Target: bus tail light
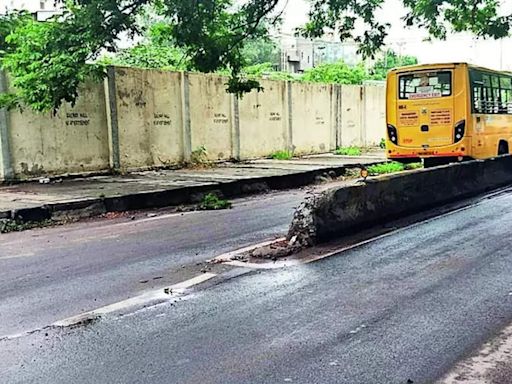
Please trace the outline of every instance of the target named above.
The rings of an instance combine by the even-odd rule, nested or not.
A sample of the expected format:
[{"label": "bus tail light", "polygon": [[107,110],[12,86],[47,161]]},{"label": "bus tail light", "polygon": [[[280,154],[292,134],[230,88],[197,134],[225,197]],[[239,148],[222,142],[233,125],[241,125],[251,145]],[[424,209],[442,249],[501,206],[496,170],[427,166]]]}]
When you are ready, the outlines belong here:
[{"label": "bus tail light", "polygon": [[388,137],[393,144],[398,145],[398,139],[396,127],[390,124],[387,124]]},{"label": "bus tail light", "polygon": [[465,132],[465,120],[462,120],[455,124],[454,137],[454,143],[461,141],[464,136]]}]

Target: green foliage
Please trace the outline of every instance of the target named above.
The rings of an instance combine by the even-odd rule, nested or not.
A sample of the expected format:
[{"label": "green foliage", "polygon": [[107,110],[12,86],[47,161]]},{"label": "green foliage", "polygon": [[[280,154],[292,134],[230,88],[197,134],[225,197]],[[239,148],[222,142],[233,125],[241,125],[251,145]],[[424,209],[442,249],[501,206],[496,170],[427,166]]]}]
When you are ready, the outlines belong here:
[{"label": "green foliage", "polygon": [[336,149],[335,153],[336,155],[355,156],[360,156],[362,155],[362,151],[361,148],[353,146],[349,146],[351,147],[341,147],[337,149]]},{"label": "green foliage", "polygon": [[201,202],[198,207],[199,209],[204,210],[213,210],[228,209],[232,207],[232,204],[228,200],[220,199],[217,195],[212,193],[207,193],[203,198]]},{"label": "green foliage", "polygon": [[121,50],[114,55],[104,56],[97,62],[104,65],[116,65],[151,69],[174,70],[187,70],[191,69],[191,65],[184,49],[177,47],[172,38],[170,25],[166,22],[145,20],[144,23],[151,23],[147,25],[143,25],[144,35],[143,41],[133,47]]},{"label": "green foliage", "polygon": [[268,38],[261,38],[259,39],[255,39],[248,41],[244,48],[242,50],[242,55],[244,58],[246,66],[252,66],[260,64],[269,64],[272,71],[273,66],[279,63],[280,59],[280,52],[278,47],[276,43]]},{"label": "green foliage", "polygon": [[15,220],[9,219],[0,219],[0,233],[6,233],[22,231],[37,228],[41,228],[49,226],[56,224],[57,223],[49,219],[37,222],[20,222]]},{"label": "green foliage", "polygon": [[271,158],[277,160],[289,160],[293,158],[293,153],[292,151],[284,150],[279,150],[270,155]]},{"label": "green foliage", "polygon": [[151,44],[139,44],[133,47],[123,50],[115,56],[111,57],[104,57],[98,62],[102,64],[135,67],[149,69],[176,70],[185,70],[189,69],[189,63],[183,51],[178,48],[170,46],[162,46]]},{"label": "green foliage", "polygon": [[392,173],[399,172],[406,170],[411,170],[421,168],[423,167],[422,163],[418,163],[404,164],[397,162],[387,162],[389,163],[378,164],[370,166],[367,169],[370,175],[376,175]]},{"label": "green foliage", "polygon": [[[146,12],[148,3],[153,5],[155,11],[164,21],[150,30],[151,40],[143,43],[122,55],[120,60],[130,65],[149,67],[182,68],[182,66],[203,72],[213,72],[226,67],[232,76],[228,84],[228,91],[239,94],[261,88],[256,80],[246,78],[241,74],[245,63],[242,52],[246,42],[251,39],[257,39],[268,34],[266,21],[279,0],[250,0],[241,5],[235,5],[235,0],[203,0],[199,1],[164,0],[88,0],[84,1],[65,1],[65,13],[45,22],[38,22],[29,17],[16,17],[12,20],[4,17],[0,18],[0,31],[6,31],[0,56],[1,66],[10,73],[16,92],[15,96],[1,98],[2,106],[12,107],[23,103],[38,111],[57,110],[63,102],[75,103],[80,84],[92,78],[98,80],[106,74],[102,65],[85,64],[97,59],[100,53],[116,51],[116,40],[122,32],[132,35],[143,32],[137,22],[137,17]],[[178,61],[177,54],[182,52],[187,61]],[[102,63],[107,63],[117,59],[105,59]],[[173,47],[165,46],[172,41]]]},{"label": "green foliage", "polygon": [[392,69],[398,67],[417,64],[418,62],[417,58],[412,56],[400,56],[391,50],[384,51],[384,57],[378,60],[373,67],[370,72],[372,79],[379,80],[385,80],[388,72]]},{"label": "green foliage", "polygon": [[415,163],[413,163],[405,164],[404,167],[405,170],[411,170],[423,168],[423,163],[419,162]]},{"label": "green foliage", "polygon": [[360,84],[368,77],[362,65],[354,67],[349,66],[342,62],[332,64],[322,64],[305,72],[303,76],[303,80],[309,82],[331,83],[344,84]]},{"label": "green foliage", "polygon": [[369,174],[372,175],[377,175],[398,172],[402,171],[405,169],[403,164],[398,162],[388,162],[390,163],[376,164],[368,167],[367,169]]},{"label": "green foliage", "polygon": [[386,140],[385,138],[381,138],[381,140],[379,144],[379,146],[381,149],[385,149],[386,147]]}]

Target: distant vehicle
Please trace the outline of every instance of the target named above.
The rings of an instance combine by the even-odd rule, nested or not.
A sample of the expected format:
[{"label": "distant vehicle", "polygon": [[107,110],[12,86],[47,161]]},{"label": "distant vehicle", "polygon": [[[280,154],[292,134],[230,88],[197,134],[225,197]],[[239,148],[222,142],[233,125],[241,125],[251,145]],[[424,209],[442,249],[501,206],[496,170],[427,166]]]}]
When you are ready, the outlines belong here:
[{"label": "distant vehicle", "polygon": [[449,63],[445,64],[417,65],[394,69],[388,74],[386,104],[387,134],[386,146],[388,158],[402,163],[417,162],[422,158],[426,167],[467,159],[483,159],[510,153],[512,146],[512,73],[502,72],[475,66],[465,63]]}]

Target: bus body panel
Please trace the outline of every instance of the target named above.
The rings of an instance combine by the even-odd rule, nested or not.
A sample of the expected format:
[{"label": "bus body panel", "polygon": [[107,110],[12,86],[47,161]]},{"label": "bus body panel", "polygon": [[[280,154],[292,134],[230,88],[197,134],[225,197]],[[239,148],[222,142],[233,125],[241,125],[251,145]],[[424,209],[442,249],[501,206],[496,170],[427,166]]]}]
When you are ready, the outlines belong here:
[{"label": "bus body panel", "polygon": [[[488,70],[463,63],[420,65],[401,68],[390,72],[387,79],[386,106],[387,133],[386,138],[387,155],[389,159],[406,160],[437,157],[454,159],[473,158],[487,158],[495,156],[505,147],[512,149],[512,74]],[[445,76],[451,75],[450,93],[446,87],[448,82]],[[456,137],[459,131],[462,123],[464,128],[462,137]],[[488,75],[493,79],[484,78],[481,82],[477,80]],[[501,86],[493,88],[494,82]],[[486,113],[481,114],[483,105]],[[490,85],[486,89],[486,80]]]}]

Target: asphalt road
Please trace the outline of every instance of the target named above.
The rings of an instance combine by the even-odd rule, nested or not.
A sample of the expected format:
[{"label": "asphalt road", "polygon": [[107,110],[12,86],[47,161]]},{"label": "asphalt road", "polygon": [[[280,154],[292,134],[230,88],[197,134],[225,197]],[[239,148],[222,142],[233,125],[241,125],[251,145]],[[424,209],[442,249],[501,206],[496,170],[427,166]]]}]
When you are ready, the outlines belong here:
[{"label": "asphalt road", "polygon": [[97,220],[50,228],[0,235],[0,337],[43,327],[63,318],[128,298],[149,288],[170,284],[173,279],[182,280],[182,266],[196,263],[234,249],[273,238],[286,232],[294,210],[303,198],[305,191],[298,190],[274,193],[246,199],[235,200],[233,209],[220,211],[196,212],[166,215],[161,212],[155,217],[143,216],[132,221],[127,218],[115,220]]},{"label": "asphalt road", "polygon": [[89,325],[72,329],[52,329],[13,339],[0,341],[0,379],[2,383],[181,383],[377,383],[432,383],[452,369],[458,361],[470,355],[512,321],[512,256],[510,251],[512,226],[512,193],[481,201],[476,205],[408,228],[367,244],[317,262],[278,270],[253,272],[219,284],[198,288],[178,302],[163,304],[122,316],[111,315]]}]

